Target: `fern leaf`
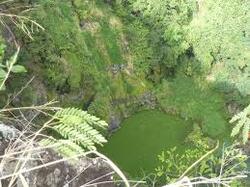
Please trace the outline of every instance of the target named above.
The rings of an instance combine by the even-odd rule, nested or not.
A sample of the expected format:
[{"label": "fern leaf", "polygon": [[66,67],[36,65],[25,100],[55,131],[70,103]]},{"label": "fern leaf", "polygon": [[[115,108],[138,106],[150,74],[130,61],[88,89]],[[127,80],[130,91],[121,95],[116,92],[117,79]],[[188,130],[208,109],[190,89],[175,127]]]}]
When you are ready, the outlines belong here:
[{"label": "fern leaf", "polygon": [[70,151],[72,154],[72,152],[77,151],[79,147],[83,147],[89,150],[94,150],[96,149],[95,144],[104,145],[102,144],[107,142],[107,141],[103,135],[96,129],[96,127],[100,127],[104,128],[108,126],[108,125],[105,121],[101,120],[98,118],[89,114],[85,111],[79,110],[81,109],[71,108],[66,108],[58,111],[54,116],[56,122],[54,126],[52,128],[57,132],[65,139],[69,140],[72,147],[69,146],[58,148],[59,152],[63,152],[67,153],[68,156]]},{"label": "fern leaf", "polygon": [[77,154],[80,154],[85,152],[85,150],[80,146],[69,140],[61,140],[51,139],[47,138],[40,141],[39,143],[44,146],[49,146],[53,145],[54,146],[54,150],[58,152],[61,155],[65,157],[71,157]]},{"label": "fern leaf", "polygon": [[233,118],[228,122],[233,123],[237,122],[235,126],[232,130],[231,135],[233,137],[240,133],[240,132],[242,128],[242,137],[243,143],[246,143],[248,139],[248,133],[250,129],[250,116],[249,118],[250,110],[250,104],[249,106],[245,108],[242,112],[239,113],[234,116],[233,117]]},{"label": "fern leaf", "polygon": [[246,123],[243,128],[242,133],[242,139],[244,144],[247,142],[248,138],[248,134],[250,127],[250,121]]},{"label": "fern leaf", "polygon": [[237,135],[237,133],[238,135],[240,131],[244,124],[242,120],[240,120],[233,129],[231,133],[232,138],[233,137]]}]

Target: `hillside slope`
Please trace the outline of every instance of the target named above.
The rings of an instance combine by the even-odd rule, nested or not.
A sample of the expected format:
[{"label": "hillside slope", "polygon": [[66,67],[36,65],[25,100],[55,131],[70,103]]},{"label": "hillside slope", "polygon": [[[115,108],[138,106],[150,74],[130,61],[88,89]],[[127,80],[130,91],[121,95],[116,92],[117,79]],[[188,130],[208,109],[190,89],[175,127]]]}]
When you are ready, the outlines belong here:
[{"label": "hillside slope", "polygon": [[[119,116],[125,116],[129,113],[128,108],[131,104],[139,105],[149,93],[150,84],[145,78],[145,70],[149,64],[150,51],[152,50],[147,38],[149,31],[140,23],[132,19],[131,23],[128,22],[124,23],[121,17],[117,16],[111,5],[101,1],[91,1],[91,2],[75,0],[57,0],[53,1],[45,0],[41,0],[36,2],[39,6],[32,15],[36,21],[45,27],[45,31],[34,34],[35,41],[32,41],[24,37],[22,41],[23,45],[20,61],[26,65],[32,73],[22,81],[12,85],[12,89],[19,89],[30,78],[34,75],[36,77],[32,83],[32,89],[27,90],[23,95],[22,101],[24,106],[32,98],[32,104],[48,100],[55,99],[60,101],[62,105],[72,106],[73,105],[84,109],[108,121],[110,121],[115,112]],[[145,51],[149,55],[142,55]],[[140,28],[139,32],[135,29]]]}]

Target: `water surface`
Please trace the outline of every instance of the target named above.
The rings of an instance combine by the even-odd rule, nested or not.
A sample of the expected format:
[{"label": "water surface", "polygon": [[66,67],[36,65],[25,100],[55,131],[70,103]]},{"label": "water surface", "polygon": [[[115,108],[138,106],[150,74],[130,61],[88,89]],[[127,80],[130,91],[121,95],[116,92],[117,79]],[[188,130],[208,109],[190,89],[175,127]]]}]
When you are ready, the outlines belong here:
[{"label": "water surface", "polygon": [[125,120],[122,124],[122,128],[115,133],[111,136],[108,142],[100,151],[105,154],[117,164],[123,171],[131,176],[135,177],[142,176],[143,172],[149,173],[154,171],[154,169],[157,165],[157,155],[161,153],[162,150],[171,148],[176,146],[180,152],[185,147],[184,140],[185,138],[192,129],[191,123],[185,120],[179,118],[175,116],[169,115],[159,111],[152,110],[150,111],[144,111],[140,112]]}]

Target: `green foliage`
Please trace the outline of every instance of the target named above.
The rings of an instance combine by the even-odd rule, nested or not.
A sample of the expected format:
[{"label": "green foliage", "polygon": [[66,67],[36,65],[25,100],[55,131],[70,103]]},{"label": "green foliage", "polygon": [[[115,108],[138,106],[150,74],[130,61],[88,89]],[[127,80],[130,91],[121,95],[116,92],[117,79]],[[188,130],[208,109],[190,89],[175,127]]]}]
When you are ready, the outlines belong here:
[{"label": "green foliage", "polygon": [[230,0],[226,1],[222,0],[217,1],[213,0],[208,0],[204,1],[199,1],[199,7],[190,25],[189,32],[189,40],[193,47],[195,56],[199,59],[202,64],[204,69],[210,70],[212,64],[212,71],[211,76],[213,76],[217,84],[219,85],[224,83],[239,90],[244,96],[250,93],[249,87],[250,83],[248,78],[250,73],[249,67],[250,57],[249,53],[250,45],[250,37],[249,33],[250,29],[250,14],[249,12],[250,4],[248,0]]},{"label": "green foliage", "polygon": [[176,151],[176,147],[173,148],[167,151],[162,151],[162,152],[159,156],[158,154],[158,159],[161,165],[157,167],[155,171],[156,171],[156,175],[160,178],[165,177],[164,181],[166,181],[166,183],[172,182],[173,180],[178,179],[183,172],[184,171],[195,161],[201,157],[203,153],[199,151],[201,150],[195,149],[190,149],[186,150],[183,154],[178,154]]},{"label": "green foliage", "polygon": [[236,144],[232,144],[234,145],[226,146],[225,148],[224,144],[222,148],[213,154],[206,160],[203,161],[199,169],[203,176],[210,178],[218,176],[225,177],[229,177],[235,175],[241,175],[246,174],[247,165],[246,163],[247,159],[247,155],[241,151],[243,150],[237,146],[240,146]]},{"label": "green foliage", "polygon": [[117,30],[111,28],[108,24],[104,22],[101,26],[100,36],[104,41],[106,48],[108,56],[109,55],[111,63],[114,64],[124,64],[125,62],[122,56],[120,43],[119,42],[119,32],[117,32]]},{"label": "green foliage", "polygon": [[64,138],[72,140],[72,141],[89,149],[95,149],[94,144],[99,144],[101,145],[106,142],[106,139],[93,127],[99,127],[103,128],[108,126],[106,122],[102,121],[98,118],[78,109],[72,108],[67,108],[59,111],[55,114],[55,118],[58,120],[58,124],[54,125],[53,128],[54,129],[64,137]]},{"label": "green foliage", "polygon": [[54,143],[58,144],[63,143],[63,144],[56,147],[56,150],[63,154],[68,156],[80,153],[85,150],[96,150],[95,144],[102,145],[108,141],[104,137],[100,132],[100,128],[103,129],[109,125],[105,122],[96,117],[87,113],[87,112],[74,108],[66,108],[62,109],[55,113],[54,118],[53,126],[51,128],[57,132],[63,139],[55,140],[47,139],[42,141],[41,143],[47,145],[53,145]]},{"label": "green foliage", "polygon": [[[137,60],[137,55],[143,56],[145,47],[139,51],[130,50],[130,45],[128,40],[129,36],[128,31],[132,26],[126,24],[115,13],[109,6],[101,1],[93,1],[89,2],[76,0],[69,1],[65,0],[57,0],[53,1],[45,0],[38,0],[39,5],[32,15],[37,21],[46,28],[46,31],[34,34],[35,41],[29,41],[24,38],[24,44],[25,50],[22,51],[21,60],[25,62],[30,71],[35,73],[39,80],[44,80],[42,83],[48,88],[49,92],[46,98],[51,99],[55,97],[64,105],[68,106],[72,105],[82,107],[78,101],[75,102],[72,100],[81,100],[84,106],[92,113],[105,119],[109,118],[111,110],[103,108],[111,105],[111,98],[125,98],[131,95],[141,95],[147,88],[144,71],[148,68],[148,64],[143,70],[136,66]],[[141,37],[135,33],[136,37],[133,37],[133,42],[139,46]],[[143,67],[144,59],[148,58],[145,56],[139,62]],[[62,99],[61,94],[68,99]]]},{"label": "green foliage", "polygon": [[18,48],[14,55],[9,58],[9,60],[7,60],[3,61],[3,58],[5,49],[5,45],[0,41],[0,76],[0,91],[3,90],[5,90],[5,83],[7,79],[10,75],[10,73],[25,73],[27,72],[24,66],[16,64],[18,57],[19,53],[19,49]]},{"label": "green foliage", "polygon": [[193,124],[193,129],[191,133],[186,137],[185,142],[186,143],[197,149],[199,149],[199,151],[203,153],[208,150],[212,148],[216,141],[208,137],[205,137],[199,125],[199,124],[194,123],[196,124]]},{"label": "green foliage", "polygon": [[[237,148],[237,145],[231,145],[233,146],[224,147],[224,145],[221,149],[205,158],[189,172],[187,176],[191,178],[194,177],[201,176],[207,178],[217,178],[215,177],[225,178],[234,176],[238,175],[242,175],[246,174],[246,170],[247,166],[246,164],[247,156],[243,153],[242,153],[241,149]],[[194,162],[202,157],[206,153],[196,149],[187,149],[184,153],[180,155],[175,153],[175,148],[171,149],[171,150],[161,153],[158,157],[160,164],[156,169],[156,173],[158,177],[165,178],[161,180],[164,184],[167,183],[172,182],[179,178],[187,168],[191,166]],[[237,179],[232,178],[232,182],[236,185]]]},{"label": "green foliage", "polygon": [[65,157],[73,157],[77,155],[83,155],[87,150],[75,143],[70,140],[55,139],[51,137],[50,138],[44,139],[42,139],[39,143],[43,146],[50,147],[50,146],[56,151],[60,154]]},{"label": "green foliage", "polygon": [[[40,5],[32,15],[46,28],[45,32],[37,33],[34,41],[26,40],[26,35],[22,42],[26,49],[22,54],[22,59],[30,70],[38,74],[51,89],[49,95],[62,95],[64,99],[77,95],[77,102],[84,100],[89,112],[107,120],[114,110],[121,109],[120,113],[126,113],[128,109],[127,101],[130,96],[138,96],[151,87],[147,85],[146,77],[155,83],[159,82],[170,75],[174,75],[178,67],[179,72],[183,72],[187,77],[178,74],[174,80],[163,81],[156,92],[160,107],[167,112],[177,115],[186,120],[191,119],[198,123],[205,134],[214,137],[226,134],[226,127],[224,101],[221,95],[215,93],[203,79],[197,78],[195,73],[199,68],[203,70],[204,78],[209,71],[209,79],[221,87],[237,88],[244,96],[249,94],[250,87],[249,78],[249,9],[249,3],[245,0],[227,1],[203,0],[138,0],[124,1],[124,7],[129,9],[120,12],[121,18],[116,15],[114,9],[100,1],[64,0],[37,0]],[[56,149],[65,155],[71,156],[89,150],[95,149],[96,144],[101,145],[107,141],[100,133],[99,128],[107,127],[106,123],[84,111],[73,108],[67,108],[59,111],[55,114],[52,128],[63,138],[58,140],[50,139],[42,140],[45,145],[63,144]],[[171,149],[158,156],[161,165],[156,170],[158,177],[164,177],[168,182],[179,177],[183,171],[206,152],[210,148],[200,133],[191,133],[187,140],[192,146],[182,153],[176,152],[176,148]],[[236,149],[228,149],[222,154],[214,155],[200,164],[193,173],[210,177],[220,174],[227,176],[231,175],[244,165],[245,157]],[[22,65],[16,65],[17,53],[8,61],[2,62],[4,51],[4,46],[0,46],[0,82],[8,76],[8,72],[18,73],[27,72]],[[233,137],[242,130],[244,143],[249,129],[249,108],[231,119],[231,123],[238,122],[232,132]],[[126,100],[118,106],[113,107],[113,101]],[[225,157],[232,159],[228,165],[224,164]],[[223,163],[226,173],[219,171]],[[127,6],[126,2],[133,7],[133,11]],[[198,60],[201,65],[197,65]]]},{"label": "green foliage", "polygon": [[23,73],[27,72],[27,71],[24,66],[20,65],[14,65],[11,70],[11,72],[16,73]]},{"label": "green foliage", "polygon": [[[166,46],[170,46],[171,50],[165,49],[168,50],[168,56],[174,56],[170,62],[167,60],[166,64],[172,63],[182,55],[187,53],[187,55],[194,55],[196,59],[200,61],[200,67],[205,77],[209,73],[209,79],[225,91],[237,89],[245,96],[250,94],[249,69],[250,58],[249,54],[250,44],[249,26],[250,14],[249,12],[250,4],[248,0],[230,0],[226,1],[222,0],[217,1],[215,0],[198,1],[192,0],[137,0],[135,1],[130,1],[135,12],[142,15],[143,19],[162,35],[166,41]],[[192,71],[187,73],[192,76]]]},{"label": "green foliage", "polygon": [[134,21],[130,22],[126,28],[125,32],[127,33],[128,46],[131,51],[131,53],[133,57],[133,63],[135,68],[134,71],[135,71],[139,74],[146,74],[149,69],[151,63],[152,64],[154,60],[153,46],[150,43],[149,38],[150,40],[150,32],[149,28],[145,27],[145,25],[139,20],[132,20]]},{"label": "green foliage", "polygon": [[145,19],[153,26],[161,30],[161,34],[171,48],[173,52],[173,56],[177,59],[179,55],[186,51],[185,50],[189,48],[189,45],[185,38],[187,27],[192,18],[192,13],[195,7],[195,1],[191,0],[180,0],[182,1],[176,0],[137,0],[135,1],[131,1],[135,10],[136,11],[140,11]]},{"label": "green foliage", "polygon": [[5,46],[3,41],[2,40],[1,38],[0,47],[0,61],[2,62],[3,59],[6,46]]},{"label": "green foliage", "polygon": [[230,121],[230,123],[236,123],[235,127],[232,129],[231,136],[234,137],[239,134],[241,133],[242,138],[242,142],[245,144],[247,142],[249,134],[250,126],[250,116],[249,118],[250,112],[250,105],[243,110],[243,111],[239,113],[234,116],[233,117]]},{"label": "green foliage", "polygon": [[185,119],[191,119],[198,122],[201,126],[204,133],[210,136],[214,137],[218,137],[222,135],[227,136],[228,132],[227,123],[225,109],[224,103],[225,101],[222,95],[218,93],[214,90],[202,79],[196,79],[188,77],[179,74],[176,78],[172,80],[162,82],[156,91],[156,95],[158,99],[160,106],[167,112],[179,115]]},{"label": "green foliage", "polygon": [[103,95],[99,95],[97,96],[96,96],[95,100],[92,102],[88,108],[88,111],[89,113],[94,115],[95,114],[102,119],[106,120],[110,120],[108,118],[110,110],[111,110],[111,107],[109,98],[108,98]]},{"label": "green foliage", "polygon": [[[162,151],[158,156],[159,165],[155,170],[156,174],[159,178],[159,180],[163,180],[163,181],[168,183],[173,181],[174,180],[179,178],[183,172],[197,160],[201,157],[210,149],[211,149],[212,142],[213,141],[208,138],[204,138],[202,133],[198,125],[194,125],[194,130],[188,136],[185,141],[187,145],[191,145],[190,147],[186,149],[182,152],[181,153],[176,151],[176,147],[170,149],[166,151]],[[194,169],[193,173],[197,172]]]},{"label": "green foliage", "polygon": [[[135,61],[135,65],[140,64],[136,67],[136,71],[141,70],[147,73],[147,78],[153,82],[158,83],[163,79],[169,76],[173,76],[179,64],[183,62],[182,56],[187,56],[186,51],[190,49],[189,44],[185,37],[188,29],[188,25],[192,18],[192,12],[195,7],[195,1],[178,1],[162,0],[164,1],[156,0],[137,0],[135,1],[129,1],[131,4],[125,3],[124,7],[135,14],[134,20],[131,28],[134,28],[129,36],[139,35],[140,40],[132,40],[131,44],[131,48],[136,55]],[[191,75],[195,69],[189,68],[188,74]],[[127,15],[126,19],[128,19]]]}]

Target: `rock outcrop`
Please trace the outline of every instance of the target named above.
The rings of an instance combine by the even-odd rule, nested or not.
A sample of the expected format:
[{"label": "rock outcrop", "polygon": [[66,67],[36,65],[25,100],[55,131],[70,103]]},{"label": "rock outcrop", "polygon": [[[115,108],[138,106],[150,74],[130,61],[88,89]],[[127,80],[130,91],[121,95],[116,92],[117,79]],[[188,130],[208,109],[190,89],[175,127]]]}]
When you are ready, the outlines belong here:
[{"label": "rock outcrop", "polygon": [[[38,145],[33,146],[36,150],[30,151],[30,154],[25,154],[25,156],[22,156],[23,152],[27,146],[25,141],[17,138],[18,130],[3,124],[1,124],[0,155],[0,181],[3,187],[7,187],[13,178],[12,174],[17,172],[16,178],[12,186],[19,187],[23,187],[23,180],[27,183],[29,187],[78,187],[86,185],[101,183],[100,184],[92,186],[109,187],[115,186],[112,181],[112,171],[110,168],[102,158],[93,158],[83,157],[68,161],[69,160],[64,159],[52,149],[36,149]],[[14,146],[16,147],[15,151],[21,153],[17,154],[13,154],[10,150]],[[102,184],[105,181],[110,181],[107,183]],[[29,148],[25,151],[27,153]]]}]

